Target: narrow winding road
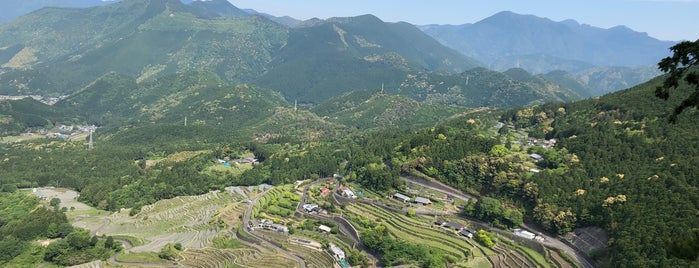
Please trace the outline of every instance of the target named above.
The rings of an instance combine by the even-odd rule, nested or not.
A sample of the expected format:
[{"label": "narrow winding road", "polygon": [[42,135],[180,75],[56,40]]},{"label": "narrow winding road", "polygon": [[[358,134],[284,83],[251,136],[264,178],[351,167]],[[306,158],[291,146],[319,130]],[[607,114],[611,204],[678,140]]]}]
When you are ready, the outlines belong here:
[{"label": "narrow winding road", "polygon": [[242,230],[248,235],[257,239],[261,241],[268,246],[285,254],[298,263],[300,268],[306,268],[306,264],[301,258],[290,252],[279,247],[273,243],[260,236],[257,235],[249,230],[250,226],[249,224],[252,210],[254,206],[259,200],[259,199],[265,195],[266,191],[261,193],[257,196],[249,203],[247,208],[244,214],[243,222],[243,226]]},{"label": "narrow winding road", "polygon": [[[545,246],[561,250],[573,258],[585,268],[593,268],[595,267],[584,253],[571,247],[563,242],[558,238],[551,237],[543,234],[541,231],[529,225],[523,224],[524,228],[534,231],[538,235],[544,238],[544,241],[540,241],[532,240]],[[427,182],[423,179],[411,177],[400,177],[408,182],[459,198],[465,201],[475,197],[461,192],[454,188],[437,181],[431,181]]]}]

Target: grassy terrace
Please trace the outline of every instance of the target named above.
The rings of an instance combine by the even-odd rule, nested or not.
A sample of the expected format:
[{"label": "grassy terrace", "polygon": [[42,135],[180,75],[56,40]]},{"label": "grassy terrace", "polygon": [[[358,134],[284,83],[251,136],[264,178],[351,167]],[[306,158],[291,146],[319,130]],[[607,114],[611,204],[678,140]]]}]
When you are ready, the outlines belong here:
[{"label": "grassy terrace", "polygon": [[225,249],[204,248],[200,249],[188,249],[181,253],[182,260],[179,262],[182,264],[194,267],[223,267],[235,264],[241,264],[256,261],[262,257],[262,256],[258,250],[246,248],[242,249]]},{"label": "grassy terrace", "polygon": [[328,253],[307,248],[299,245],[291,244],[287,244],[286,247],[289,250],[299,255],[306,263],[307,267],[316,267],[320,268],[331,267],[333,266],[334,260]]},{"label": "grassy terrace", "polygon": [[[422,244],[441,249],[449,254],[462,259],[466,259],[472,257],[480,257],[484,254],[456,234],[445,229],[431,227],[431,223],[421,221],[402,215],[396,213],[388,212],[380,208],[373,207],[365,204],[354,204],[347,207],[348,211],[356,215],[360,215],[373,221],[378,222],[386,222],[388,230],[397,237],[404,240],[416,243]],[[496,254],[492,250],[485,249],[486,254]]]}]

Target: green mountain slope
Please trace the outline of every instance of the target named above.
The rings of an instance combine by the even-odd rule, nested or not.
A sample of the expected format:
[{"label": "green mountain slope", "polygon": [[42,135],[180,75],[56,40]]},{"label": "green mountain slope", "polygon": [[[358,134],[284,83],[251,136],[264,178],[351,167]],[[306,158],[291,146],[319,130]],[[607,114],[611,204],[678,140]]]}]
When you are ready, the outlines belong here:
[{"label": "green mountain slope", "polygon": [[0,51],[0,58],[10,58],[3,65],[7,71],[0,78],[3,82],[0,91],[13,94],[29,91],[42,94],[61,94],[70,92],[111,71],[138,77],[139,81],[152,79],[163,75],[193,70],[211,70],[230,81],[248,80],[264,72],[266,64],[271,60],[273,51],[285,43],[287,31],[284,27],[261,17],[231,18],[210,19],[198,9],[186,6],[175,0],[127,0],[109,6],[87,9],[72,10],[60,9],[45,9],[31,14],[0,28],[0,39],[13,48]]},{"label": "green mountain slope", "polygon": [[418,102],[414,100],[404,96],[382,94],[376,91],[370,90],[364,91],[354,91],[328,101],[313,108],[313,111],[331,121],[354,127],[361,129],[378,128],[407,127],[415,128],[433,126],[442,120],[468,110],[462,107],[451,106],[440,104],[430,104]]},{"label": "green mountain slope", "polygon": [[413,26],[406,23],[386,23],[371,15],[347,18],[333,18],[326,21],[307,21],[305,27],[292,29],[288,43],[275,57],[269,72],[262,76],[258,81],[263,86],[281,91],[290,99],[300,99],[306,102],[319,103],[331,97],[337,96],[349,90],[375,88],[382,83],[395,87],[406,72],[414,70],[440,70],[452,72],[458,72],[478,66],[479,63],[443,46],[423,33]]},{"label": "green mountain slope", "polygon": [[186,116],[189,124],[221,127],[227,129],[237,129],[254,124],[272,115],[276,107],[288,105],[281,96],[271,91],[248,85],[231,86],[212,72],[191,72],[164,77],[150,83],[136,84],[135,79],[112,73],[102,77],[72,96],[56,104],[56,107],[73,110],[91,123],[114,126],[129,123],[149,122],[158,123],[184,123]]},{"label": "green mountain slope", "polygon": [[430,103],[438,103],[471,107],[514,107],[545,103],[546,102],[557,102],[575,100],[581,98],[578,94],[567,89],[538,78],[528,81],[518,81],[504,73],[492,71],[482,68],[476,68],[457,75],[451,75],[440,73],[421,73],[408,75],[398,88],[388,88],[388,92],[394,92],[411,96],[418,100]]},{"label": "green mountain slope", "polygon": [[[576,156],[576,162],[565,167],[532,175],[531,180],[538,185],[539,207],[545,209],[553,207],[561,210],[570,209],[575,217],[574,226],[599,226],[606,229],[610,236],[609,250],[596,253],[599,265],[605,267],[656,267],[660,266],[681,267],[696,266],[699,250],[699,219],[696,215],[699,211],[699,156],[699,130],[696,123],[699,113],[696,109],[689,110],[680,116],[677,124],[668,124],[667,119],[674,106],[692,90],[684,86],[670,101],[662,101],[654,97],[654,88],[662,83],[662,79],[655,79],[649,82],[627,90],[584,101],[560,105],[547,105],[530,109],[531,114],[524,111],[514,112],[503,117],[521,126],[533,126],[539,132],[558,139],[557,146],[565,149]],[[542,122],[540,114],[544,114],[548,119]],[[542,213],[539,219],[547,219]]]},{"label": "green mountain slope", "polygon": [[[619,26],[608,29],[594,27],[571,20],[557,22],[531,15],[522,15],[507,11],[503,11],[475,23],[453,26],[428,25],[422,27],[426,32],[448,46],[488,64],[493,63],[503,57],[511,57],[510,65],[502,65],[504,70],[514,67],[519,67],[534,72],[524,65],[517,65],[528,61],[516,61],[519,56],[531,58],[540,54],[542,61],[556,62],[555,58],[584,62],[598,66],[632,66],[653,64],[670,52],[666,49],[675,42],[661,41],[623,26]],[[554,70],[549,68],[543,72]],[[552,67],[556,64],[546,64]],[[570,69],[564,69],[568,71],[575,71]]]},{"label": "green mountain slope", "polygon": [[49,106],[30,98],[26,98],[19,100],[0,100],[0,135],[16,135],[25,131],[29,128],[41,128],[66,121],[73,117],[56,107]]}]

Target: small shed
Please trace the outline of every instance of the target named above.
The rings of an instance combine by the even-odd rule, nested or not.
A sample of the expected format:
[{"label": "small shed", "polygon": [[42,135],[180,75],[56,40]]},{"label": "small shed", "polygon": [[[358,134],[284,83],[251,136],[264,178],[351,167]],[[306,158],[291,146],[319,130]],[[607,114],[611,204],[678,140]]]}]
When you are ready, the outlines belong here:
[{"label": "small shed", "polygon": [[471,232],[471,230],[464,228],[459,231],[459,234],[465,236],[469,238],[473,238],[473,232]]},{"label": "small shed", "polygon": [[304,204],[303,206],[304,210],[308,213],[312,212],[316,212],[320,211],[320,209],[318,205],[314,204]]},{"label": "small shed", "polygon": [[330,189],[326,187],[327,188],[323,188],[319,191],[321,191],[321,196],[325,196],[329,195],[331,191]]},{"label": "small shed", "polygon": [[393,197],[403,202],[409,202],[411,198],[407,196],[400,193],[397,193],[393,195]]},{"label": "small shed", "polygon": [[343,190],[342,194],[347,197],[352,198],[356,198],[356,196],[350,189],[347,189]]},{"label": "small shed", "polygon": [[321,225],[317,228],[323,231],[328,232],[328,233],[331,232],[331,228],[328,226],[325,225]]},{"label": "small shed", "polygon": [[415,197],[414,201],[419,204],[426,205],[430,205],[432,204],[431,200],[426,198],[420,197]]},{"label": "small shed", "polygon": [[344,251],[337,246],[332,243],[330,243],[328,244],[329,250],[333,256],[335,258],[339,260],[341,259],[345,259],[345,255]]},{"label": "small shed", "polygon": [[457,230],[457,231],[462,229],[464,226],[462,224],[454,222],[449,222],[443,225],[442,226],[446,228]]},{"label": "small shed", "polygon": [[544,160],[543,156],[542,156],[538,154],[534,153],[529,155],[532,159],[538,162],[539,161]]},{"label": "small shed", "polygon": [[513,233],[518,236],[528,239],[533,239],[537,236],[535,234],[525,230],[521,229],[513,229]]}]

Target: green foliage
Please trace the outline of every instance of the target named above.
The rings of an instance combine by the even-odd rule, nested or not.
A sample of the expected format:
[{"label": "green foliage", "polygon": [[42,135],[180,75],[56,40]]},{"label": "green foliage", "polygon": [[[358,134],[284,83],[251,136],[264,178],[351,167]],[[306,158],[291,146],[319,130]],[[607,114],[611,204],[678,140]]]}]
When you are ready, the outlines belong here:
[{"label": "green foliage", "polygon": [[493,146],[493,147],[490,151],[490,155],[494,157],[503,157],[509,154],[510,153],[508,149],[503,145],[498,144],[498,145]]},{"label": "green foliage", "polygon": [[437,122],[443,119],[467,110],[459,107],[440,104],[435,104],[421,103],[406,96],[382,94],[372,90],[359,90],[347,93],[324,102],[314,107],[312,111],[326,117],[330,120],[361,129],[401,127],[406,126],[410,126],[414,128],[428,126],[432,126]]},{"label": "green foliage", "polygon": [[493,248],[495,244],[492,239],[491,236],[491,234],[484,230],[479,230],[474,238],[476,241],[489,248]]},{"label": "green foliage", "polygon": [[0,242],[0,264],[6,263],[22,253],[29,244],[25,241],[20,240],[12,236],[5,236]]},{"label": "green foliage", "polygon": [[173,260],[177,260],[177,259],[179,255],[179,250],[174,246],[176,245],[172,243],[168,243],[159,251],[158,256],[162,259],[175,261]]},{"label": "green foliage", "polygon": [[[596,255],[599,261],[615,267],[628,266],[661,266],[664,262],[679,266],[690,266],[696,264],[696,254],[685,254],[698,245],[693,233],[699,222],[691,211],[696,211],[699,198],[695,189],[699,185],[697,163],[697,126],[691,119],[697,116],[695,110],[686,110],[677,116],[676,124],[669,124],[666,119],[672,116],[672,109],[693,93],[693,88],[681,83],[669,97],[667,102],[660,102],[653,97],[655,89],[664,82],[660,78],[634,88],[605,96],[601,98],[563,105],[546,105],[534,108],[531,115],[544,113],[553,119],[551,124],[552,130],[546,136],[558,139],[557,147],[558,159],[555,163],[566,163],[567,168],[541,172],[530,177],[537,186],[538,201],[531,203],[531,216],[544,228],[555,233],[564,233],[578,226],[601,226],[609,232],[610,244],[608,254]],[[542,123],[520,117],[525,121],[512,121],[519,125],[527,127]],[[639,238],[638,233],[648,234],[649,239]],[[562,155],[563,147],[568,153]],[[573,154],[575,159],[566,159]],[[664,240],[659,237],[673,237]],[[521,110],[514,113],[522,115]]]},{"label": "green foliage", "polygon": [[362,243],[368,248],[373,251],[381,254],[383,263],[388,266],[416,263],[423,267],[443,267],[446,265],[445,254],[441,250],[432,248],[425,245],[412,243],[394,238],[388,232],[385,226],[379,225],[373,228],[368,228],[360,234]]},{"label": "green foliage", "polygon": [[45,128],[55,123],[63,122],[67,122],[71,120],[72,114],[58,108],[41,103],[31,98],[16,100],[4,100],[0,101],[0,135],[4,136],[9,135],[17,135],[29,129]]},{"label": "green foliage", "polygon": [[44,260],[52,262],[59,265],[68,266],[76,265],[100,259],[105,259],[114,254],[114,244],[110,247],[105,247],[105,241],[101,241],[96,237],[90,238],[89,231],[80,228],[76,228],[63,239],[51,243],[46,249],[44,253]]},{"label": "green foliage", "polygon": [[673,114],[668,118],[672,122],[676,122],[678,115],[687,108],[699,108],[699,74],[697,70],[699,63],[699,39],[693,42],[684,41],[674,45],[670,48],[674,55],[662,59],[658,64],[660,70],[668,74],[665,79],[662,86],[656,87],[655,95],[660,98],[667,100],[670,95],[670,89],[675,89],[680,86],[680,81],[686,82],[689,87],[694,87],[694,92],[675,107]]}]

